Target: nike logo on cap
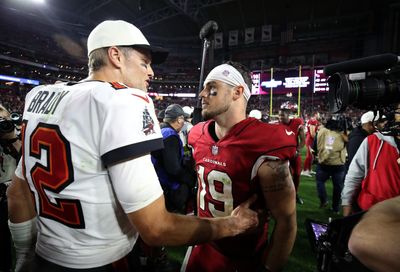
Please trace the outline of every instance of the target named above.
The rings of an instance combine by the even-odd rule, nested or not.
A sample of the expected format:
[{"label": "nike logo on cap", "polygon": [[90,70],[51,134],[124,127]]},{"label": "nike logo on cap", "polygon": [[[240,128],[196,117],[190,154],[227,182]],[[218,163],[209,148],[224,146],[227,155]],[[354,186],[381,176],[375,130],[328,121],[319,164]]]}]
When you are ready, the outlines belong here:
[{"label": "nike logo on cap", "polygon": [[286,128],[285,131],[288,136],[296,134],[292,131],[288,131]]}]

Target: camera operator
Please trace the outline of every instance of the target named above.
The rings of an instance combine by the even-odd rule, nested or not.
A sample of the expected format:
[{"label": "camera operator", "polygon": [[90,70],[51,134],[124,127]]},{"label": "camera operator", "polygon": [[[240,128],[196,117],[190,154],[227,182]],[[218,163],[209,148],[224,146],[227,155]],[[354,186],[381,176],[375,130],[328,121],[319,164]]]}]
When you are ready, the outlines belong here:
[{"label": "camera operator", "polygon": [[400,197],[396,197],[381,202],[372,207],[363,217],[360,222],[356,225],[351,234],[348,246],[352,254],[358,258],[365,266],[374,271],[380,271],[391,272],[400,271],[400,260],[399,256],[400,248],[400,236],[397,234],[400,227]]},{"label": "camera operator", "polygon": [[347,144],[347,150],[348,156],[346,164],[346,173],[352,160],[359,147],[364,139],[369,135],[375,132],[374,122],[379,119],[379,115],[375,115],[373,111],[368,111],[361,116],[360,125],[354,128],[349,135],[349,140]]},{"label": "camera operator", "polygon": [[[354,211],[363,210],[367,210],[375,204],[381,201],[400,195],[400,183],[399,152],[400,136],[396,136],[384,135],[378,131],[373,134],[368,136],[362,143],[355,155],[351,163],[347,174],[345,178],[344,187],[342,195],[343,215],[348,216]],[[396,123],[400,122],[400,111],[399,104],[395,110],[394,119]]]},{"label": "camera operator", "polygon": [[11,242],[10,233],[8,227],[8,214],[6,194],[6,190],[11,181],[11,177],[15,170],[19,159],[19,153],[21,146],[21,142],[17,136],[15,122],[11,117],[11,115],[7,109],[0,104],[0,242],[0,271],[10,271],[11,267]]},{"label": "camera operator", "polygon": [[325,183],[331,176],[333,183],[332,212],[339,213],[340,196],[343,186],[343,182],[345,174],[345,162],[347,153],[346,150],[347,132],[346,121],[343,117],[332,116],[327,122],[325,126],[320,129],[316,137],[318,160],[316,171],[316,178],[318,195],[320,200],[320,208],[328,206],[327,194],[326,192]]}]

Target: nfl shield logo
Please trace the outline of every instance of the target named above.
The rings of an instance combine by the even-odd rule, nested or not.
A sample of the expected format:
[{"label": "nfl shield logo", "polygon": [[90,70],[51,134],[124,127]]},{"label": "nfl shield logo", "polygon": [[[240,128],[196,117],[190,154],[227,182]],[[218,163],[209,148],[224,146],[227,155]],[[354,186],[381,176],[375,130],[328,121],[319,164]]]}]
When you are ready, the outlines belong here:
[{"label": "nfl shield logo", "polygon": [[218,146],[214,145],[212,147],[212,153],[213,155],[217,155],[218,153]]}]

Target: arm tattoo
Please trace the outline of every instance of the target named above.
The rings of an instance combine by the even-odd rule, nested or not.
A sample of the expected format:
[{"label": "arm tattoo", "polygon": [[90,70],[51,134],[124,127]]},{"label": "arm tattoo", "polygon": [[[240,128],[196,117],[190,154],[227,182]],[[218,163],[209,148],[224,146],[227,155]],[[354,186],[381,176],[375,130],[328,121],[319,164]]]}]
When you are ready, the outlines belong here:
[{"label": "arm tattoo", "polygon": [[288,183],[288,179],[290,176],[288,166],[286,162],[278,161],[269,161],[265,162],[268,167],[273,170],[272,179],[274,180],[264,187],[263,185],[263,191],[266,192],[275,192],[283,190],[291,184]]}]

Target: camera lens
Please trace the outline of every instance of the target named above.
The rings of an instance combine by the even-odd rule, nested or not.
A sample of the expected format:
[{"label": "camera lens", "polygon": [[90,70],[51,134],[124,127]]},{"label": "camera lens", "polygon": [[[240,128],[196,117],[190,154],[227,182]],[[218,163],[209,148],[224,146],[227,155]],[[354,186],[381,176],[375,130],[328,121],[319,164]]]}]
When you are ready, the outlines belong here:
[{"label": "camera lens", "polygon": [[11,120],[3,119],[5,118],[0,118],[0,133],[8,133],[14,130],[15,126],[13,122]]},{"label": "camera lens", "polygon": [[345,74],[341,73],[335,73],[335,74],[331,76],[328,80],[329,88],[328,98],[330,111],[335,113],[344,111],[348,105],[349,97],[349,93],[350,87],[349,82],[346,77]]},{"label": "camera lens", "polygon": [[10,114],[10,117],[13,122],[17,125],[21,125],[22,120],[22,116],[18,113],[16,112],[14,112]]},{"label": "camera lens", "polygon": [[377,78],[369,78],[362,80],[353,81],[348,79],[344,73],[336,73],[330,77],[328,81],[329,85],[329,89],[328,98],[330,111],[335,112],[335,113],[344,111],[348,105],[353,105],[358,108],[367,109],[372,105],[388,103],[394,101],[390,99],[396,99],[397,91],[397,85],[391,88],[387,88],[392,85],[386,86],[385,81]]}]

